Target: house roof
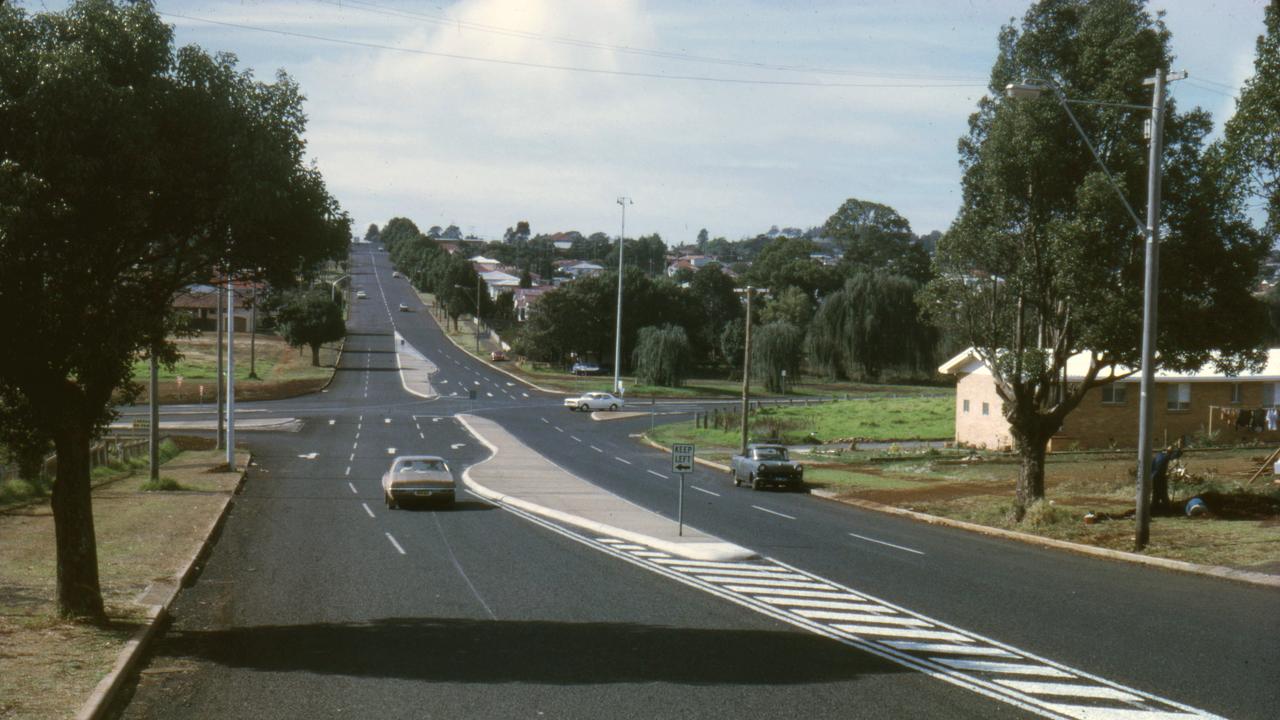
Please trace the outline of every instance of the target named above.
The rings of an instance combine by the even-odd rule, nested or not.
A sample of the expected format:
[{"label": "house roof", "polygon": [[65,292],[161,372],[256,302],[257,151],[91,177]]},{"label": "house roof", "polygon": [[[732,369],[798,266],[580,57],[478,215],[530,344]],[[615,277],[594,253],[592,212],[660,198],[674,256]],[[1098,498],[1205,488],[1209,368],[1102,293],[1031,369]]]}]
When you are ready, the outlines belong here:
[{"label": "house roof", "polygon": [[[1193,372],[1158,371],[1155,375],[1156,381],[1199,382],[1219,382],[1237,380],[1260,381],[1280,381],[1280,348],[1267,349],[1267,360],[1260,372],[1244,372],[1234,376],[1218,371],[1213,364],[1208,364]],[[956,355],[937,368],[940,373],[957,375],[972,374],[990,375],[990,369],[979,357],[972,347]],[[1068,359],[1067,368],[1067,381],[1078,381],[1084,379],[1090,360],[1089,352],[1080,352]],[[1139,382],[1143,376],[1139,371],[1120,380],[1124,382]],[[1132,370],[1125,366],[1117,366],[1113,371],[1115,375],[1124,375]],[[1099,377],[1103,379],[1110,377],[1106,367],[1099,372]]]}]

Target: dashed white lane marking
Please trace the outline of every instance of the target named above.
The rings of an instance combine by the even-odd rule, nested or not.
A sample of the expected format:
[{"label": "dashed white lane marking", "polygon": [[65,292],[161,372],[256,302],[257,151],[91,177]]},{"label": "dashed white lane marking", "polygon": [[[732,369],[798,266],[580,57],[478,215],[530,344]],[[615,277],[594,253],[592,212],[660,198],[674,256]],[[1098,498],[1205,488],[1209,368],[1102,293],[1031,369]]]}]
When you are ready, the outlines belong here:
[{"label": "dashed white lane marking", "polygon": [[374,518],[375,516],[373,512],[369,507],[367,503],[362,503],[362,506],[366,512],[370,516],[368,517]]},{"label": "dashed white lane marking", "polygon": [[360,436],[360,432],[357,432],[354,439],[357,440],[358,440]]},{"label": "dashed white lane marking", "polygon": [[521,395],[525,398],[529,398],[529,395],[526,393],[522,392]]},{"label": "dashed white lane marking", "polygon": [[549,424],[549,421],[544,417],[540,417],[539,419],[544,423]]},{"label": "dashed white lane marking", "polygon": [[789,515],[756,505],[750,506],[755,509],[791,520],[795,520],[795,517]]},{"label": "dashed white lane marking", "polygon": [[716,497],[720,497],[720,494],[703,488],[695,485],[690,485],[689,487],[694,490]]},{"label": "dashed white lane marking", "polygon": [[486,392],[486,396],[491,398],[494,397],[493,393],[489,392]]},{"label": "dashed white lane marking", "polygon": [[362,428],[362,423],[358,423],[357,428],[358,433]]},{"label": "dashed white lane marking", "polygon": [[358,492],[354,485],[349,482],[347,483],[350,489],[353,494],[358,494]]},{"label": "dashed white lane marking", "polygon": [[304,454],[299,454],[298,457],[303,459],[314,460],[319,454],[315,452]]},{"label": "dashed white lane marking", "polygon": [[392,455],[394,455],[396,451],[396,447],[390,447],[388,448],[387,449],[387,454]]},{"label": "dashed white lane marking", "polygon": [[616,456],[613,458],[619,462],[629,465],[633,464],[631,462],[623,458]]},{"label": "dashed white lane marking", "polygon": [[421,439],[425,440],[425,436],[423,432],[419,432],[420,439]]},{"label": "dashed white lane marking", "polygon": [[336,420],[334,419],[329,419],[327,423],[331,426],[336,424]]},{"label": "dashed white lane marking", "polygon": [[358,442],[354,442],[352,447],[353,451],[357,449],[358,447]]},{"label": "dashed white lane marking", "polygon": [[354,452],[350,454],[349,458],[349,462],[351,462],[355,459],[354,458],[355,453]]},{"label": "dashed white lane marking", "polygon": [[647,470],[648,473],[663,479],[669,479],[669,476],[663,474],[652,470]]},{"label": "dashed white lane marking", "polygon": [[920,555],[925,555],[924,552],[903,546],[864,536],[854,533],[847,533],[851,536],[865,541],[883,545],[908,552]]},{"label": "dashed white lane marking", "polygon": [[395,548],[401,555],[405,555],[407,553],[405,551],[392,535],[388,531],[383,534],[385,534],[388,539]]},{"label": "dashed white lane marking", "polygon": [[387,417],[389,418],[384,418],[384,424],[390,424],[391,422],[391,418]]},{"label": "dashed white lane marking", "polygon": [[514,386],[514,382],[511,382],[509,381],[505,383],[506,385],[506,386],[510,387]]},{"label": "dashed white lane marking", "polygon": [[351,467],[347,466],[345,471],[344,474],[345,476],[349,476],[350,474]]},{"label": "dashed white lane marking", "polygon": [[475,386],[479,386],[481,384],[480,381],[473,381],[473,382]]},{"label": "dashed white lane marking", "polygon": [[593,445],[590,445],[590,448],[595,451],[599,453],[603,453],[603,450]]},{"label": "dashed white lane marking", "polygon": [[454,443],[450,445],[450,449],[456,450],[466,446],[466,444],[464,443]]},{"label": "dashed white lane marking", "polygon": [[570,435],[571,439],[572,439],[577,442],[581,443],[582,441],[581,439],[576,436],[572,435]]},{"label": "dashed white lane marking", "polygon": [[565,432],[562,428],[558,426],[554,426],[554,429],[558,432],[563,433]]}]

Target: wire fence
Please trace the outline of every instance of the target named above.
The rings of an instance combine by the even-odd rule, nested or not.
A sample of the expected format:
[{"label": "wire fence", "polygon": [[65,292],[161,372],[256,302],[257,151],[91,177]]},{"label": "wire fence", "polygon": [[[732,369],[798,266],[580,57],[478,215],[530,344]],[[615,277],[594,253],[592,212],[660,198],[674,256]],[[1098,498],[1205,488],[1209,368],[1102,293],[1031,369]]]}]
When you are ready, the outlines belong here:
[{"label": "wire fence", "polygon": [[[148,453],[150,444],[147,439],[125,438],[106,438],[90,447],[90,469],[114,463],[119,464]],[[57,457],[56,453],[46,456],[41,463],[37,478],[23,478],[30,479],[51,480],[57,473]],[[0,482],[21,478],[18,464],[0,464]]]}]

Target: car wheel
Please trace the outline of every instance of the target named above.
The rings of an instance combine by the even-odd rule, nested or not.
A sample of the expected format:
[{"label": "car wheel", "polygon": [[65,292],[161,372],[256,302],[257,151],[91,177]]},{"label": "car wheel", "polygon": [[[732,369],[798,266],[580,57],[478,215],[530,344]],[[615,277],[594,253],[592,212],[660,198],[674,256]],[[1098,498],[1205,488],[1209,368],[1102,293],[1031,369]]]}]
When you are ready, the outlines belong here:
[{"label": "car wheel", "polygon": [[735,470],[730,470],[730,479],[734,487],[739,487],[741,484],[741,482],[737,475]]},{"label": "car wheel", "polygon": [[763,482],[753,473],[749,476],[748,481],[752,490],[757,491],[762,490],[764,486]]},{"label": "car wheel", "polygon": [[617,404],[611,404],[609,409],[612,411],[617,411],[618,407]]}]

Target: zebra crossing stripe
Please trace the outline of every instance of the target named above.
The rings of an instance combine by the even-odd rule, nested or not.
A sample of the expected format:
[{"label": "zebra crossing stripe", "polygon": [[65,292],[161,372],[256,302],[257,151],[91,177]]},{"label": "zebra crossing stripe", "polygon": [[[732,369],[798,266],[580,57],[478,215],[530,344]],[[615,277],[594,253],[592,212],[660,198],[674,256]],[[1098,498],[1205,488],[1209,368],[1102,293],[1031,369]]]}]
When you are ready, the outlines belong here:
[{"label": "zebra crossing stripe", "polygon": [[651,571],[781,621],[920,672],[949,684],[1045,717],[1085,720],[1181,720],[1218,717],[1201,710],[1121,685],[911,611],[773,559],[739,563],[715,563],[674,558],[651,548],[631,550],[637,546],[612,537],[592,538],[506,505],[508,510],[574,540]]}]

